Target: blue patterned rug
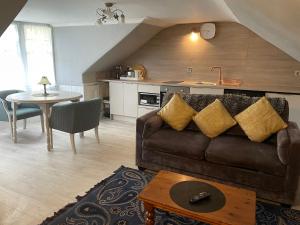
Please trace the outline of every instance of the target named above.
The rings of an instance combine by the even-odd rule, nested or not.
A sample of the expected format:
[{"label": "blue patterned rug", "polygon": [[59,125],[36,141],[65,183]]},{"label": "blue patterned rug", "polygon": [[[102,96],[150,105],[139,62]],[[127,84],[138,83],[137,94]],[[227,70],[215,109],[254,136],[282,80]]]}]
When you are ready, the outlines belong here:
[{"label": "blue patterned rug", "polygon": [[[144,225],[144,211],[143,204],[137,200],[137,196],[145,186],[152,178],[151,174],[128,168],[120,167],[115,173],[98,184],[94,187],[83,197],[77,197],[77,202],[68,205],[55,214],[52,218],[48,218],[40,225]],[[257,225],[300,225],[300,211],[293,210],[275,205],[266,204],[261,202],[257,202],[256,217]],[[155,211],[156,221],[155,225],[204,225],[195,221],[158,210]]]}]

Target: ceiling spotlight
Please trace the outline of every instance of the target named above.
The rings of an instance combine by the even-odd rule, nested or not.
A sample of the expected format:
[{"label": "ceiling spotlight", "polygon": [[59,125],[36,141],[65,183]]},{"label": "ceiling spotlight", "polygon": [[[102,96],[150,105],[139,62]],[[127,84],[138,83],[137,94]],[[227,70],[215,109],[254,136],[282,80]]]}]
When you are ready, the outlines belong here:
[{"label": "ceiling spotlight", "polygon": [[106,8],[98,8],[96,11],[98,17],[99,17],[96,22],[96,23],[100,25],[108,23],[125,23],[125,16],[123,11],[117,8],[114,8],[115,3],[108,2],[104,4]]}]

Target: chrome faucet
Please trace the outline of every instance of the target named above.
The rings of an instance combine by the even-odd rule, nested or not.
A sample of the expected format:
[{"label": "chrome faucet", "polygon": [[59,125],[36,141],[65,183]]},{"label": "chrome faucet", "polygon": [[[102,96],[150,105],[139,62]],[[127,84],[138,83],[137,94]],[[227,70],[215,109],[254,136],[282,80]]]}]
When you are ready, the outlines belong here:
[{"label": "chrome faucet", "polygon": [[213,70],[218,69],[219,71],[219,80],[218,81],[219,85],[222,85],[223,84],[223,80],[222,69],[220,66],[214,66],[210,68],[211,71],[215,71]]}]

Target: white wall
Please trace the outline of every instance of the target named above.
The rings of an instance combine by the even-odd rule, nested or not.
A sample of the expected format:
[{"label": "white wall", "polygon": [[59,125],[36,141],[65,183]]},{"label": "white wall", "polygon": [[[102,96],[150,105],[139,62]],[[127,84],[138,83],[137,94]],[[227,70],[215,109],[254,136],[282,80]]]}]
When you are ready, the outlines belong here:
[{"label": "white wall", "polygon": [[131,32],[138,24],[123,24],[121,25],[89,26],[59,27],[54,27],[53,32],[54,47],[56,70],[56,79],[58,85],[82,85],[82,75],[87,69]]}]

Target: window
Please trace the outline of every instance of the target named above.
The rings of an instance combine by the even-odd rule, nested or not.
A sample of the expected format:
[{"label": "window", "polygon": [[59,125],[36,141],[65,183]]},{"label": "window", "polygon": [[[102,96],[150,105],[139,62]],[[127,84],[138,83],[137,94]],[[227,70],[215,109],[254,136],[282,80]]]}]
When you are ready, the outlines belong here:
[{"label": "window", "polygon": [[21,54],[18,30],[17,26],[15,24],[11,24],[5,32],[0,39],[0,73],[1,79],[0,86],[0,90],[11,89],[24,89],[26,83],[24,67]]},{"label": "window", "polygon": [[1,79],[0,86],[0,90],[11,89],[35,90],[40,89],[39,81],[42,76],[47,76],[52,85],[55,85],[54,63],[53,58],[52,35],[52,29],[50,26],[46,25],[23,23],[16,22],[10,25],[0,39],[0,73]]}]

